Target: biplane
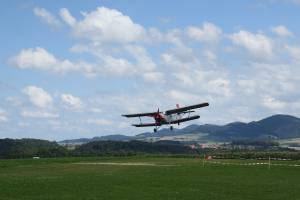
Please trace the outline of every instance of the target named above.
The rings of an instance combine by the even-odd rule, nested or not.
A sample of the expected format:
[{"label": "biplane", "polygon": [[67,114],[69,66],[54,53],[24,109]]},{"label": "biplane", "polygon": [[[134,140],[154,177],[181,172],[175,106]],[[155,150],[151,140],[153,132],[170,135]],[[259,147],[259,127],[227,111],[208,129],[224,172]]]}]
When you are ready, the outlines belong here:
[{"label": "biplane", "polygon": [[[163,125],[169,125],[171,131],[172,129],[173,131],[173,124],[177,124],[180,125],[180,123],[197,119],[201,118],[200,117],[199,115],[192,115],[191,113],[195,112],[194,108],[195,109],[196,109],[204,107],[209,106],[209,103],[200,103],[202,104],[190,105],[192,106],[180,107],[177,103],[176,107],[178,108],[174,109],[168,110],[164,112],[160,112],[159,109],[155,112],[142,113],[132,114],[128,114],[122,115],[123,117],[132,118],[138,117],[141,123],[137,124],[132,124],[132,126],[139,127],[155,127],[153,132],[157,132],[158,128],[159,128]],[[151,123],[142,123],[141,117],[151,117],[153,118],[155,122]]]}]

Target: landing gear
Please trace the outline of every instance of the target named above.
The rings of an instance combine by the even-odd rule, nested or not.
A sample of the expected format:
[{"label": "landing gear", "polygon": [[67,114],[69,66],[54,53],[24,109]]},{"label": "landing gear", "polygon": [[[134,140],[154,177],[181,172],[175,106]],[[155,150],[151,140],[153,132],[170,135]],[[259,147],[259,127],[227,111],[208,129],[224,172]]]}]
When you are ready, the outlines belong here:
[{"label": "landing gear", "polygon": [[173,131],[173,126],[170,126],[170,130]]},{"label": "landing gear", "polygon": [[154,133],[158,132],[157,131],[157,128],[154,128]]}]

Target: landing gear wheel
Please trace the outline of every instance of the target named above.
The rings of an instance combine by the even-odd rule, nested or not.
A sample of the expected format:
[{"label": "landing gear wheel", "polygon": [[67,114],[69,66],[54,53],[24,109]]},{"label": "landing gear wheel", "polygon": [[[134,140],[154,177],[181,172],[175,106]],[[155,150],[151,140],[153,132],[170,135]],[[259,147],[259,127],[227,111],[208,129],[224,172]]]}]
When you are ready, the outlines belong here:
[{"label": "landing gear wheel", "polygon": [[170,126],[170,130],[173,131],[173,126]]},{"label": "landing gear wheel", "polygon": [[154,127],[154,133],[158,132],[157,131],[156,127],[155,129]]}]

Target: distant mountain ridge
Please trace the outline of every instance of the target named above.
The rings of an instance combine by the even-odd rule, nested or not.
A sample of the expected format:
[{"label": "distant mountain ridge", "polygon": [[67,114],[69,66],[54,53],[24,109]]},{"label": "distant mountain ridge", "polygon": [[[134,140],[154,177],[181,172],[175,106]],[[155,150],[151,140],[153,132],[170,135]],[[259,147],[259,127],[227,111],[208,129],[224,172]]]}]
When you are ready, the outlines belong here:
[{"label": "distant mountain ridge", "polygon": [[[172,132],[168,129],[162,129],[156,133],[150,132],[139,134],[135,136],[115,135],[111,135],[99,137],[95,137],[91,139],[81,139],[77,140],[85,144],[87,141],[104,140],[124,141],[135,140],[145,140],[148,138],[157,138],[164,137],[185,135],[192,134],[206,134],[205,139],[215,141],[230,141],[240,139],[265,139],[263,138],[281,139],[300,138],[300,119],[296,117],[288,115],[274,115],[258,121],[254,121],[249,123],[237,122],[230,123],[225,125],[215,125],[211,124],[199,125],[191,125],[181,129],[174,129]],[[67,141],[61,141],[60,143],[76,142],[76,140],[69,140]]]}]

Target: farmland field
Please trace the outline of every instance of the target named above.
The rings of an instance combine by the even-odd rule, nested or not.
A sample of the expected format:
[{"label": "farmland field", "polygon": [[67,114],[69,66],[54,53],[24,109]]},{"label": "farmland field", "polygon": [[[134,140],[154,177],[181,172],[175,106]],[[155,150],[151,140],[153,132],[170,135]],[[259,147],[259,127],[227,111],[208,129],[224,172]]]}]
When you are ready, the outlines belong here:
[{"label": "farmland field", "polygon": [[[275,165],[268,169],[268,165],[237,165],[239,164],[268,162],[251,160],[244,161],[238,160],[230,160],[206,161],[204,167],[201,159],[187,158],[133,157],[100,157],[96,158],[71,158],[37,159],[0,160],[0,200],[7,200],[19,199],[26,200],[40,200],[49,199],[53,200],[84,199],[91,200],[108,199],[219,199],[241,200],[250,199],[300,199],[300,167],[287,165],[299,165],[300,161],[278,161],[274,163],[284,165]],[[226,165],[221,164],[223,161]]]}]

